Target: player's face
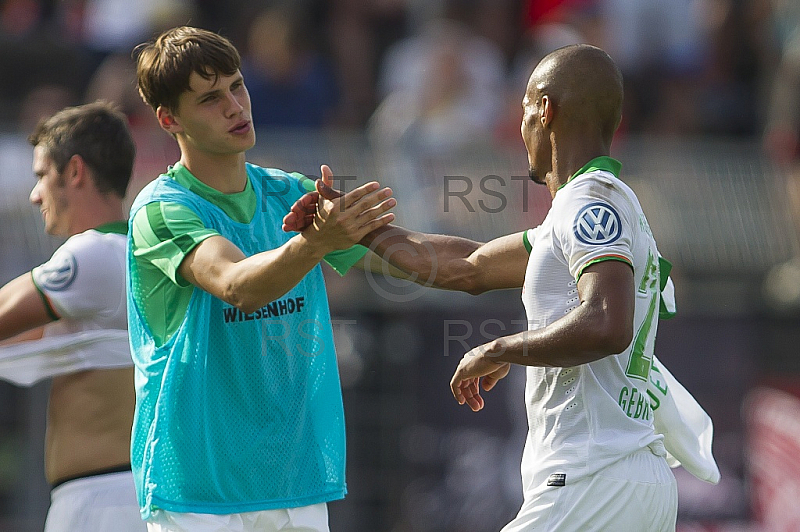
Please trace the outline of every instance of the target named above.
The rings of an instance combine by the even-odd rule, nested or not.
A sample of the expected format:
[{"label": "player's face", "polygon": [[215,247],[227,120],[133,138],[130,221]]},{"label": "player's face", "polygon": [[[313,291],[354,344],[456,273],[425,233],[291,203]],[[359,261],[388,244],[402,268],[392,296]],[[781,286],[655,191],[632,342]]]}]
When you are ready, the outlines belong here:
[{"label": "player's face", "polygon": [[255,143],[255,134],[251,117],[251,102],[241,74],[238,70],[234,75],[207,79],[194,72],[190,78],[190,89],[182,94],[179,99],[178,109],[172,118],[176,126],[172,132],[183,138],[182,148],[201,152],[210,155],[224,155],[239,154],[253,147]]},{"label": "player's face", "polygon": [[547,165],[551,162],[547,151],[546,133],[540,119],[540,102],[528,92],[522,101],[523,115],[521,126],[521,134],[528,154],[529,166],[529,178],[537,184],[546,184],[545,178],[548,171]]},{"label": "player's face", "polygon": [[45,229],[48,234],[66,236],[69,229],[69,213],[68,209],[69,203],[66,193],[66,177],[57,171],[56,166],[47,153],[45,148],[41,145],[34,147],[33,171],[37,178],[37,182],[30,194],[30,201],[39,207],[44,221]]}]

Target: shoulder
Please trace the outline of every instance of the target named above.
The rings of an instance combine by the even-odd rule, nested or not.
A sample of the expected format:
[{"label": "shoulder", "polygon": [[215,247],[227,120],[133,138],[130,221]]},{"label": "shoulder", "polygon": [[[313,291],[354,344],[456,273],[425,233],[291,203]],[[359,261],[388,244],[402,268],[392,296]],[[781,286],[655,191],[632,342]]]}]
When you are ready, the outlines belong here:
[{"label": "shoulder", "polygon": [[127,238],[126,235],[114,233],[102,233],[92,229],[71,237],[54,253],[53,257],[59,254],[70,253],[77,258],[82,259],[96,257],[100,259],[110,252],[120,251],[124,249]]},{"label": "shoulder", "polygon": [[105,234],[94,230],[90,230],[71,237],[55,251],[51,258],[44,264],[34,269],[33,274],[34,281],[39,288],[49,292],[63,291],[72,285],[77,278],[89,277],[95,280],[106,278],[118,279],[119,273],[123,271],[126,241],[126,236],[118,234]]},{"label": "shoulder", "polygon": [[578,212],[593,204],[608,205],[615,211],[624,212],[629,211],[635,201],[635,194],[625,183],[608,172],[600,171],[594,171],[581,176],[570,182],[558,191],[554,200],[554,206],[571,211]]},{"label": "shoulder", "polygon": [[207,231],[205,221],[197,211],[181,202],[165,201],[152,201],[134,213],[131,225],[131,244],[136,248],[155,246],[162,242],[172,240],[182,235],[198,231]]},{"label": "shoulder", "polygon": [[146,185],[137,195],[132,203],[130,211],[132,216],[146,205],[153,203],[169,201],[188,205],[192,205],[196,196],[167,175],[163,174]]}]

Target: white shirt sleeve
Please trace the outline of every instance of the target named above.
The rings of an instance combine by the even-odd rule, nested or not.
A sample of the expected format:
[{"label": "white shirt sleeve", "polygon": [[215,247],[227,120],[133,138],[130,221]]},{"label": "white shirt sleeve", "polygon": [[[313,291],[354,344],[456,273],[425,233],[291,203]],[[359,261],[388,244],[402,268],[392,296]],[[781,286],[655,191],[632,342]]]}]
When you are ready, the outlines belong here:
[{"label": "white shirt sleeve", "polygon": [[577,280],[585,267],[598,260],[617,259],[633,265],[632,240],[634,233],[630,212],[631,208],[626,198],[612,185],[601,178],[589,177],[559,191],[565,195],[558,198],[557,211],[554,217],[554,243],[561,251],[572,276]]},{"label": "white shirt sleeve", "polygon": [[125,294],[124,244],[112,235],[104,235],[94,232],[88,232],[71,237],[56,251],[48,262],[33,269],[32,274],[35,285],[45,295],[62,318],[78,320],[96,317],[110,318],[124,312]]}]

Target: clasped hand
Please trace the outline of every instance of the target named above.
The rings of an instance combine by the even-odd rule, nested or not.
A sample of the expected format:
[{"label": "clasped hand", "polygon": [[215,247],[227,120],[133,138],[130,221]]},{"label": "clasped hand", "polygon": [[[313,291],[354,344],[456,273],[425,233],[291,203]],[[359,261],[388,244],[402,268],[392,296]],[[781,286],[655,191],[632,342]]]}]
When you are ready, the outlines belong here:
[{"label": "clasped hand", "polygon": [[345,249],[357,243],[372,231],[388,224],[394,219],[394,213],[387,212],[396,205],[396,200],[391,197],[393,191],[387,187],[381,188],[377,182],[369,182],[345,194],[331,188],[333,177],[332,170],[324,164],[321,168],[322,179],[316,182],[316,191],[305,195],[294,204],[283,220],[283,231],[299,231],[311,241],[319,242],[322,246],[332,249]]}]

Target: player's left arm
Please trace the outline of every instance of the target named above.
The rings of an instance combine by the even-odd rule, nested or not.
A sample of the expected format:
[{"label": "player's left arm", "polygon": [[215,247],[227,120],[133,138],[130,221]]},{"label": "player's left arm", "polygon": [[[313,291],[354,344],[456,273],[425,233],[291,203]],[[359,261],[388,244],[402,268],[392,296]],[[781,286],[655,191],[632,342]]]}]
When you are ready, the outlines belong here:
[{"label": "player's left arm", "polygon": [[[31,273],[28,272],[10,281],[0,289],[0,340],[6,340],[59,319],[59,316],[35,285]],[[19,337],[19,341],[28,337]]]},{"label": "player's left arm", "polygon": [[[473,410],[479,410],[483,405],[477,383],[482,377],[494,374],[504,366],[510,364],[551,367],[570,367],[588,363],[625,350],[632,341],[635,294],[633,270],[628,263],[617,260],[605,260],[586,267],[577,284],[579,305],[564,317],[543,328],[498,338],[475,348],[464,355],[451,381],[451,389],[459,404],[467,403]],[[485,381],[483,385],[485,391],[491,389]]]}]

